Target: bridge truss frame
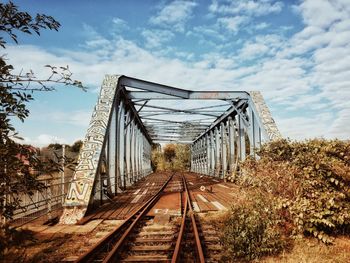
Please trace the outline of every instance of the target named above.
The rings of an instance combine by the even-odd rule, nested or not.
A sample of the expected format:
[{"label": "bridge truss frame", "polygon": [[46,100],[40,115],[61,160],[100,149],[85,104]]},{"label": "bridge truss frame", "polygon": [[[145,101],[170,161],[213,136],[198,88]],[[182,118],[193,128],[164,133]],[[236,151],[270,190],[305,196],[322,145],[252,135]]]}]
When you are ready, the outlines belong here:
[{"label": "bridge truss frame", "polygon": [[[151,149],[156,143],[175,142],[191,144],[191,170],[195,172],[223,178],[234,171],[237,161],[244,160],[247,154],[255,156],[255,152],[263,142],[280,138],[281,136],[260,92],[230,91],[192,91],[119,75],[106,75],[102,85],[98,101],[93,112],[89,127],[80,152],[76,169],[65,200],[65,209],[60,221],[67,224],[75,223],[91,210],[100,205],[106,200],[110,200],[121,191],[152,172],[151,161]],[[156,100],[200,100],[225,102],[224,106],[219,104],[188,109],[163,106],[148,103]],[[170,114],[177,115],[190,115],[203,116],[206,118],[193,120],[186,119],[174,120],[163,117]]]}]

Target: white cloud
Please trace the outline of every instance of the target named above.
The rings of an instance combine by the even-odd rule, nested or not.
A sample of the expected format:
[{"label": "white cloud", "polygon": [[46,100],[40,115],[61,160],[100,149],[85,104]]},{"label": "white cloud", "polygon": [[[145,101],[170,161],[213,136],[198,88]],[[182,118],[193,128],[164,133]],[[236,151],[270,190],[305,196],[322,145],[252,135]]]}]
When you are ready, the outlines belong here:
[{"label": "white cloud", "polygon": [[45,134],[41,134],[34,138],[24,137],[23,140],[18,141],[23,144],[28,144],[40,147],[46,146],[52,143],[61,143],[59,144],[67,143],[66,139],[53,135]]},{"label": "white cloud", "polygon": [[150,18],[150,24],[157,25],[163,27],[170,27],[178,31],[183,32],[185,28],[185,24],[191,16],[194,8],[197,4],[192,1],[176,0],[169,4],[162,7],[157,14],[157,15]]},{"label": "white cloud", "polygon": [[263,22],[258,24],[255,26],[256,31],[257,30],[261,30],[269,27],[271,25],[269,23]]},{"label": "white cloud", "polygon": [[[331,138],[333,134],[329,133],[329,123],[332,122],[332,115],[328,113],[323,113],[317,115],[313,117],[305,117],[301,116],[288,118],[274,118],[282,134],[286,137],[299,140],[318,137],[319,138],[323,137],[324,138]],[[346,138],[345,136],[341,138]]]},{"label": "white cloud", "polygon": [[225,41],[227,41],[227,37],[219,32],[219,31],[216,25],[205,26],[201,25],[203,26],[197,26],[193,28],[193,32],[189,31],[188,30],[187,35],[189,35],[193,34],[198,37],[205,40],[206,41],[208,41],[208,37],[213,38],[216,40]]},{"label": "white cloud", "polygon": [[246,59],[251,59],[256,57],[257,56],[263,56],[269,49],[266,45],[259,43],[247,43],[249,44],[245,44],[243,48],[242,48],[240,52],[240,56]]},{"label": "white cloud", "polygon": [[83,24],[83,31],[87,39],[85,42],[81,47],[96,51],[93,53],[98,57],[102,58],[108,55],[107,51],[111,48],[110,41],[97,32],[94,28],[89,25],[85,24]]},{"label": "white cloud", "polygon": [[311,28],[307,27],[299,33],[294,35],[289,41],[288,45],[283,52],[279,55],[284,56],[289,56],[302,55],[306,53],[323,47],[327,45],[332,39],[336,35],[330,31],[324,31],[319,28]]},{"label": "white cloud", "polygon": [[128,28],[128,26],[125,20],[124,20],[120,18],[116,17],[112,19],[113,26],[114,28],[112,29],[119,31],[123,30]]},{"label": "white cloud", "polygon": [[[45,69],[39,65],[51,64],[60,66],[69,64],[75,78],[80,79],[88,86],[99,86],[105,74],[123,74],[162,83],[176,86],[180,83],[184,88],[199,88],[210,89],[210,86],[218,86],[224,89],[228,89],[232,87],[232,79],[238,78],[247,74],[252,71],[253,67],[244,67],[240,69],[231,70],[232,63],[227,63],[229,58],[218,60],[217,64],[222,66],[218,67],[203,68],[194,64],[186,63],[176,59],[160,57],[140,47],[133,42],[121,38],[116,40],[111,41],[115,47],[109,54],[108,59],[98,60],[87,60],[84,54],[90,58],[96,57],[90,49],[85,52],[80,52],[73,60],[70,56],[73,51],[65,52],[61,49],[60,54],[54,54],[36,47],[23,45],[21,46],[11,46],[7,49],[12,64],[19,65],[25,69],[31,68],[43,76],[45,76]],[[30,59],[27,58],[30,53]],[[207,61],[208,57],[203,60]],[[31,65],[35,65],[34,69]],[[95,52],[102,52],[100,50]]]},{"label": "white cloud", "polygon": [[[44,76],[44,69],[36,65],[52,64],[57,65],[70,65],[75,77],[82,80],[89,86],[99,86],[105,74],[122,74],[182,88],[202,90],[261,90],[268,102],[283,134],[292,138],[319,137],[338,137],[344,139],[349,137],[350,117],[350,13],[345,17],[340,1],[329,2],[335,10],[331,23],[323,23],[317,16],[327,11],[328,5],[320,5],[323,9],[313,15],[310,9],[310,1],[305,1],[300,4],[299,12],[304,18],[305,28],[288,39],[275,34],[259,35],[243,43],[242,49],[235,50],[230,53],[211,52],[204,54],[197,59],[190,53],[173,51],[180,57],[187,57],[191,60],[185,61],[160,55],[144,48],[129,40],[116,36],[112,39],[104,39],[93,28],[85,27],[89,38],[84,50],[77,52],[69,50],[59,50],[54,53],[31,46],[9,46],[6,50],[11,63],[26,69],[32,68]],[[143,34],[149,47],[159,47],[173,37],[161,30],[144,30]],[[245,23],[243,16],[238,15],[231,17],[221,17],[219,21],[235,32]],[[67,118],[71,125],[82,119],[77,112],[76,117],[57,114],[56,121]],[[181,19],[170,19],[171,23],[183,29],[190,12],[186,15]],[[281,118],[281,107],[284,113],[294,112],[295,117]],[[250,64],[239,64],[243,59],[257,59]],[[203,33],[208,25],[193,31],[198,34]],[[158,12],[159,17],[167,7],[180,1],[175,1]],[[221,4],[217,3],[217,7],[213,7],[218,14]],[[268,4],[273,5],[272,1],[263,1]],[[228,41],[233,38],[226,35]],[[215,32],[218,28],[210,27]],[[85,118],[90,118],[88,113]]]},{"label": "white cloud", "polygon": [[261,57],[265,55],[275,55],[277,51],[284,47],[285,43],[285,39],[278,35],[273,34],[270,34],[266,35],[259,35],[255,37],[254,41],[249,41],[244,43],[243,47],[239,50],[238,55],[240,59],[248,60],[253,59],[257,57]]},{"label": "white cloud", "polygon": [[218,18],[218,24],[235,33],[237,33],[240,29],[240,27],[248,21],[247,17],[243,16],[235,16],[233,17],[224,17]]},{"label": "white cloud", "polygon": [[338,112],[337,117],[332,123],[329,129],[329,131],[330,137],[334,137],[338,138],[349,139],[350,129],[350,105],[349,107]]},{"label": "white cloud", "polygon": [[92,112],[92,108],[91,110],[87,110],[65,111],[52,111],[52,110],[48,108],[46,112],[40,112],[40,114],[37,114],[33,113],[32,120],[40,120],[44,119],[48,120],[52,123],[65,124],[86,128],[88,125],[91,118]]},{"label": "white cloud", "polygon": [[283,7],[283,3],[279,1],[273,1],[267,0],[261,1],[245,0],[241,0],[229,1],[231,2],[213,0],[209,7],[209,11],[214,13],[225,14],[245,14],[251,16],[260,16],[267,15],[271,13],[279,13]]},{"label": "white cloud", "polygon": [[[243,0],[227,1],[223,1],[213,0],[209,7],[209,11],[213,16],[216,15],[218,24],[225,27],[232,32],[236,33],[252,21],[254,17],[258,17],[281,12],[283,7],[283,3],[279,1],[264,0],[262,1]],[[245,28],[248,31],[265,29],[270,25],[265,22],[263,22],[257,25],[252,25]]]},{"label": "white cloud", "polygon": [[214,52],[203,55],[200,60],[194,63],[194,66],[203,69],[219,69],[228,70],[237,67],[237,64],[236,64],[234,59],[230,57],[226,57],[219,53],[215,53]]},{"label": "white cloud", "polygon": [[[309,91],[298,98],[294,104],[315,109],[319,108],[313,119],[307,120],[314,125],[317,129],[310,127],[310,135],[314,131],[326,137],[337,137],[343,139],[349,139],[350,113],[350,26],[350,11],[349,2],[340,0],[328,1],[314,1],[304,0],[297,8],[303,18],[306,27],[301,32],[294,35],[286,46],[284,50],[277,55],[280,57],[290,57],[303,56],[309,60],[308,70],[305,75],[309,83]],[[328,112],[335,112],[334,116],[328,119],[319,117]],[[314,86],[318,89],[316,91],[312,90]],[[306,127],[310,126],[305,122]]]},{"label": "white cloud", "polygon": [[246,76],[240,80],[240,85],[250,90],[262,90],[265,97],[269,99],[271,102],[284,105],[292,96],[301,96],[311,91],[312,91],[307,73],[303,68],[307,60],[298,58],[290,59],[285,59],[273,58],[262,63],[254,73]]},{"label": "white cloud", "polygon": [[163,43],[169,42],[172,38],[173,40],[174,35],[171,31],[165,30],[152,30],[144,29],[141,34],[145,38],[146,42],[146,47],[151,48],[156,48],[161,47]]},{"label": "white cloud", "polygon": [[304,0],[300,5],[295,8],[302,14],[305,24],[323,28],[327,28],[333,23],[345,19],[349,18],[350,9],[349,0],[316,0],[318,1],[310,0]]}]

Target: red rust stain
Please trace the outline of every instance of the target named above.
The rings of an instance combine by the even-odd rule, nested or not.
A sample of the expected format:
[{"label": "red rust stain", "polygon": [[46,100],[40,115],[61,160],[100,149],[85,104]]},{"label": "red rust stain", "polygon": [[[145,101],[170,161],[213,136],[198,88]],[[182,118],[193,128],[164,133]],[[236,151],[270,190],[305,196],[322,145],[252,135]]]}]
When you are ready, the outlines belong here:
[{"label": "red rust stain", "polygon": [[157,213],[154,212],[158,210],[164,210],[164,213],[168,208],[168,211],[172,213],[177,210],[180,211],[181,211],[181,203],[180,199],[181,197],[180,193],[168,193],[170,194],[163,195],[156,204],[149,212],[147,215],[149,216],[153,216]]}]

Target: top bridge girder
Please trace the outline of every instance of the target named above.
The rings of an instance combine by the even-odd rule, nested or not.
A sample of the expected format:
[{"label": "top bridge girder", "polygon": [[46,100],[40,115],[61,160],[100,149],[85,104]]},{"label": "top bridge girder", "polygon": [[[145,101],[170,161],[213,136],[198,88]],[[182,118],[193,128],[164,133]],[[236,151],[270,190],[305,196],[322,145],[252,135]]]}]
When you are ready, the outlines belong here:
[{"label": "top bridge girder", "polygon": [[[119,75],[106,75],[80,152],[76,169],[65,200],[65,210],[59,222],[69,224],[75,223],[91,210],[138,180],[151,172],[151,147],[154,142],[181,141],[187,143],[192,141],[191,170],[213,175],[226,173],[232,163],[232,159],[224,160],[227,153],[233,155],[232,148],[239,148],[241,152],[234,158],[244,159],[243,148],[244,144],[243,137],[246,133],[254,146],[263,142],[280,138],[279,132],[263,99],[259,92],[232,91],[192,91]],[[173,106],[162,107],[158,105],[150,105],[151,100],[190,100],[221,101],[220,105],[210,105],[205,107],[173,109]],[[219,117],[215,115],[202,119],[183,119],[171,118],[171,112],[185,112],[190,114],[200,110],[214,108],[217,113],[222,107],[222,113]],[[150,108],[154,110],[157,106],[161,109],[169,111],[169,115],[149,117],[142,117],[142,110],[146,111]],[[163,127],[177,127],[172,131],[156,127]],[[185,140],[180,140],[183,134],[187,134]],[[161,137],[157,137],[157,132],[161,133]],[[166,136],[167,132],[171,132],[171,136]],[[184,115],[173,114],[179,117]],[[192,128],[195,127],[195,133]]]}]

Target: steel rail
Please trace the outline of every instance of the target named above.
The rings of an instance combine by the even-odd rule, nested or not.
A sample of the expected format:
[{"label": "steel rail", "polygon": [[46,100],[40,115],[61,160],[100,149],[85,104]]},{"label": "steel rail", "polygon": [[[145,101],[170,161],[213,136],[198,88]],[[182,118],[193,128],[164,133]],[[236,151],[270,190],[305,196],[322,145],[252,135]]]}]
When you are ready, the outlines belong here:
[{"label": "steel rail", "polygon": [[193,231],[195,236],[196,243],[196,247],[200,262],[202,263],[206,262],[205,261],[203,250],[201,244],[197,226],[196,221],[194,216],[194,212],[192,206],[192,202],[189,193],[188,189],[187,184],[186,178],[182,175],[183,176],[184,184],[185,189],[187,197],[189,204],[189,211],[192,224]]},{"label": "steel rail", "polygon": [[120,251],[127,237],[131,232],[139,221],[140,221],[142,217],[146,215],[150,208],[158,201],[160,197],[162,192],[173,176],[173,173],[166,182],[153,198],[148,202],[147,203],[144,209],[138,214],[136,218],[127,229],[114,246],[107,256],[103,261],[104,263],[111,262],[116,262],[118,259],[116,257]]},{"label": "steel rail", "polygon": [[185,202],[181,224],[177,240],[172,258],[171,262],[173,263],[177,263],[179,259],[180,253],[180,249],[183,236],[185,228],[185,223],[187,215],[188,205],[188,198],[186,194],[185,196]]},{"label": "steel rail", "polygon": [[[78,258],[75,262],[79,263],[86,262],[93,262],[97,258],[99,254],[106,252],[105,249],[110,247],[110,243],[117,242],[113,247],[113,249],[109,251],[107,257],[102,262],[116,262],[112,260],[116,254],[127,236],[136,224],[154,203],[159,199],[160,195],[172,178],[173,173],[162,186],[156,194],[147,201],[136,211],[130,216],[118,227],[100,241],[84,254]],[[123,232],[124,234],[119,238],[118,238]],[[125,230],[124,230],[126,226],[128,228]],[[137,217],[134,219],[135,215]]]},{"label": "steel rail", "polygon": [[175,247],[173,256],[171,262],[174,263],[179,262],[180,250],[181,245],[183,238],[185,223],[186,217],[188,212],[191,220],[192,228],[195,237],[196,245],[196,249],[198,257],[200,263],[205,263],[205,259],[200,239],[196,222],[194,215],[194,210],[193,212],[192,204],[188,189],[187,184],[186,178],[182,175],[183,184],[185,192],[185,206],[184,213],[182,218],[181,225],[177,241]]}]

